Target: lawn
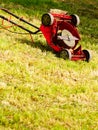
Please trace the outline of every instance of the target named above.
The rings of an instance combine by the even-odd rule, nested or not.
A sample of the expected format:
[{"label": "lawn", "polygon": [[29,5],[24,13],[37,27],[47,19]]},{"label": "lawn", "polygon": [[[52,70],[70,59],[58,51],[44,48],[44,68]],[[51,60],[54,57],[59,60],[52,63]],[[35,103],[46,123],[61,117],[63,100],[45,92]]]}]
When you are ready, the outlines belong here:
[{"label": "lawn", "polygon": [[[57,8],[61,9],[66,10],[71,14],[78,14],[80,18],[81,22],[78,28],[81,36],[81,40],[79,44],[81,44],[84,49],[88,49],[92,56],[92,60],[88,63],[84,61],[74,61],[64,60],[56,56],[53,52],[51,48],[49,48],[42,34],[37,35],[33,35],[33,42],[29,35],[23,34],[15,34],[3,29],[0,29],[0,86],[0,130],[98,130],[98,28],[98,0],[87,0],[83,1],[81,0],[77,1],[73,0],[7,0],[4,3],[4,0],[0,0],[0,5],[10,10],[10,11],[32,23],[39,27],[41,23],[41,18],[42,14],[48,12],[50,8]],[[12,31],[26,33],[17,27],[10,29]],[[0,14],[10,17],[2,11],[0,11]],[[1,28],[2,21],[0,18],[0,28]],[[10,25],[5,22],[4,21],[5,25]],[[33,30],[30,26],[28,28]],[[23,25],[26,26],[26,25],[19,22]]]}]

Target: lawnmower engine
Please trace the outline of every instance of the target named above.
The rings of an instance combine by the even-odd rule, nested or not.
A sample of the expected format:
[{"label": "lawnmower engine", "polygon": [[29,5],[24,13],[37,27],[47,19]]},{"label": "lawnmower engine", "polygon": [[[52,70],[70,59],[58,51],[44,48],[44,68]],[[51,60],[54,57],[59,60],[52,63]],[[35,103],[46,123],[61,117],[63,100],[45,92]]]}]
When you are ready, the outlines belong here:
[{"label": "lawnmower engine", "polygon": [[46,13],[42,15],[42,25],[41,23],[40,29],[44,36],[48,44],[54,51],[58,53],[60,57],[64,59],[77,60],[84,60],[88,62],[90,61],[90,54],[88,50],[82,50],[82,49],[81,45],[77,47],[77,45],[80,39],[80,36],[77,29],[78,24],[79,26],[80,20],[77,14],[70,15],[65,11],[60,10],[56,9],[51,9],[49,13]]}]

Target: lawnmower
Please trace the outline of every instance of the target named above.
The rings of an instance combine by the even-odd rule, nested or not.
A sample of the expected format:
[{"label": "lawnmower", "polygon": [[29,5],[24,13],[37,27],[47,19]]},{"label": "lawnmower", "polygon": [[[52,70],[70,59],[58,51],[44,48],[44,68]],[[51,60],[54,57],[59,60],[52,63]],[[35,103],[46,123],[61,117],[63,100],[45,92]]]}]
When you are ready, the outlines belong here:
[{"label": "lawnmower", "polygon": [[62,59],[68,60],[66,59],[77,61],[77,60],[81,60],[89,62],[91,57],[90,52],[87,50],[82,50],[82,49],[81,45],[77,47],[78,44],[81,38],[80,37],[77,27],[79,25],[80,21],[79,16],[75,14],[69,15],[67,11],[65,11],[57,9],[49,9],[51,10],[47,13],[43,14],[41,19],[41,23],[40,27],[38,27],[29,22],[28,22],[22,18],[12,13],[8,10],[4,8],[0,8],[3,11],[7,13],[21,21],[31,26],[37,30],[34,32],[16,23],[2,15],[0,15],[0,18],[3,19],[3,24],[4,20],[10,22],[12,25],[17,26],[22,29],[29,33],[30,35],[34,34],[38,34],[36,33],[41,32],[44,36],[46,40],[48,45],[53,49],[55,53],[59,55],[59,57],[64,58]]}]

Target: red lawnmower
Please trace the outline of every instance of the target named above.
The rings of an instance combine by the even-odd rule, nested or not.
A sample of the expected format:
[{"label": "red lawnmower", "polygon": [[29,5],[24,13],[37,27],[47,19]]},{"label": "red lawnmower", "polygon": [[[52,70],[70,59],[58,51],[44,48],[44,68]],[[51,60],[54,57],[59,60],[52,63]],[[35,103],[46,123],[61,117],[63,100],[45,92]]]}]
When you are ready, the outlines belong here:
[{"label": "red lawnmower", "polygon": [[28,22],[22,18],[19,17],[14,14],[3,8],[0,9],[2,10],[18,19],[23,22],[28,24],[33,27],[37,29],[37,31],[33,32],[18,24],[17,24],[11,20],[1,15],[0,14],[0,18],[9,22],[16,26],[17,26],[31,34],[36,34],[41,31],[45,38],[48,44],[61,58],[66,59],[75,60],[73,61],[80,60],[84,60],[88,62],[90,61],[90,54],[88,50],[82,50],[81,44],[78,48],[77,46],[78,42],[79,42],[80,38],[77,28],[78,24],[79,26],[80,21],[78,16],[73,14],[74,15],[70,15],[65,11],[60,10],[56,9],[51,9],[49,13],[46,13],[42,15],[42,19],[41,20],[42,24],[41,24],[40,28]]}]

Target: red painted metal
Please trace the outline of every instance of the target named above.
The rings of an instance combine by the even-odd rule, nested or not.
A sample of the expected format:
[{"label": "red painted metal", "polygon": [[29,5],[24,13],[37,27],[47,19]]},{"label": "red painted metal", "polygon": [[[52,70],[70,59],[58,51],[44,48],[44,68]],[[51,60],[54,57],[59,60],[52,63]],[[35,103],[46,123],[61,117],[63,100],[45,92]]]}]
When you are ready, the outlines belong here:
[{"label": "red painted metal", "polygon": [[[82,48],[80,45],[77,49],[76,47],[80,39],[81,39],[78,31],[76,27],[76,26],[73,25],[71,21],[71,16],[66,14],[53,14],[52,12],[52,14],[54,17],[54,21],[52,25],[48,26],[46,26],[42,24],[40,27],[40,29],[46,39],[47,42],[50,47],[56,52],[60,52],[64,49],[68,49],[71,50],[71,54],[72,54],[71,60],[75,60],[73,61],[80,60],[85,60],[86,56],[84,54],[82,50]],[[74,47],[70,48],[71,47],[67,45],[62,41],[64,40],[59,40],[58,37],[58,32],[64,30],[64,29],[68,30],[72,35],[78,39],[79,40],[75,40],[75,44]]]}]

